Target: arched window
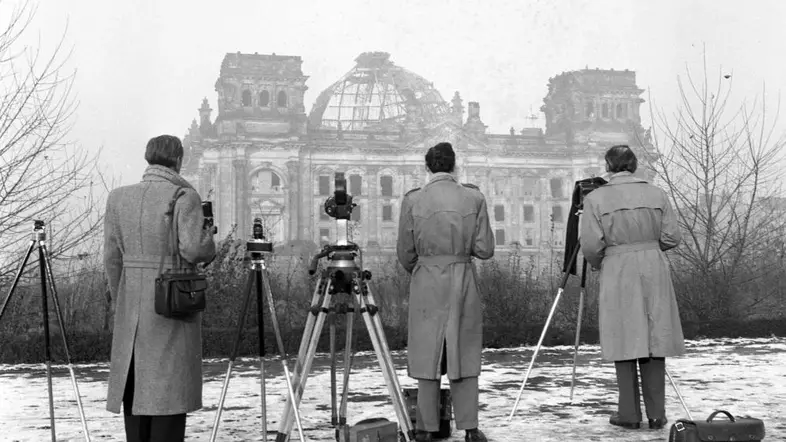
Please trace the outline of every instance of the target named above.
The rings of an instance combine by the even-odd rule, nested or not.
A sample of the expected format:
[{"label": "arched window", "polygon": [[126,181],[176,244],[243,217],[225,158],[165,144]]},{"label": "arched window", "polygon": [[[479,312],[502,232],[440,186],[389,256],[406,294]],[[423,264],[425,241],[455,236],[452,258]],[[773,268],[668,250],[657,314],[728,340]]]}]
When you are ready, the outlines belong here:
[{"label": "arched window", "polygon": [[593,103],[592,101],[588,101],[586,104],[586,110],[585,115],[587,119],[591,119],[592,118],[594,114],[594,110]]},{"label": "arched window", "polygon": [[263,170],[256,173],[251,180],[251,191],[254,193],[276,193],[281,191],[281,179],[275,172],[268,170]]},{"label": "arched window", "polygon": [[287,96],[286,92],[282,90],[278,92],[277,101],[277,106],[280,107],[287,107]]},{"label": "arched window", "polygon": [[349,182],[350,186],[349,193],[354,196],[360,196],[362,193],[362,177],[359,175],[349,175]]},{"label": "arched window", "polygon": [[389,175],[384,175],[380,177],[381,196],[386,197],[393,197],[393,177]]},{"label": "arched window", "polygon": [[250,107],[251,105],[252,99],[251,92],[248,90],[243,90],[242,95],[242,103],[244,107]]},{"label": "arched window", "polygon": [[270,99],[270,95],[268,91],[267,90],[263,90],[259,95],[259,107],[265,107],[269,106]]},{"label": "arched window", "polygon": [[609,107],[607,103],[603,103],[602,106],[602,117],[604,118],[608,118],[609,116]]}]

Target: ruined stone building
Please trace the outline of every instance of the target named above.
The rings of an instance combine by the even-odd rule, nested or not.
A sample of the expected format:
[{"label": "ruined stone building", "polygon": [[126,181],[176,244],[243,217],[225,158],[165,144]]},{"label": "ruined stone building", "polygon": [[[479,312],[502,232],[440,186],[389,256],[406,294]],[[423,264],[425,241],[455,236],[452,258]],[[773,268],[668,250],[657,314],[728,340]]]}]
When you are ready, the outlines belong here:
[{"label": "ruined stone building", "polygon": [[518,248],[521,253],[539,256],[563,249],[565,225],[574,181],[603,173],[602,153],[613,144],[627,143],[634,147],[646,142],[639,115],[642,89],[637,88],[634,71],[587,69],[563,73],[550,79],[542,110],[547,126],[491,135],[482,121],[479,102],[464,103],[457,91],[447,102],[430,81],[393,63],[388,53],[376,52],[360,54],[349,72],[319,94],[307,115],[304,99],[308,78],[301,69],[302,59],[294,56],[230,53],[225,56],[215,86],[217,115],[205,98],[185,138],[186,158],[182,174],[196,186],[203,198],[212,200],[221,237],[236,227],[239,238],[248,237],[254,217],[262,217],[268,234],[280,251],[293,244],[317,245],[335,238],[335,221],[324,214],[323,203],[333,193],[334,172],[344,172],[357,207],[353,213],[352,236],[369,254],[394,252],[400,203],[406,191],[425,184],[427,177],[423,159],[428,148],[441,141],[451,141],[458,155],[457,170],[461,181],[477,184],[486,196],[499,252]]}]

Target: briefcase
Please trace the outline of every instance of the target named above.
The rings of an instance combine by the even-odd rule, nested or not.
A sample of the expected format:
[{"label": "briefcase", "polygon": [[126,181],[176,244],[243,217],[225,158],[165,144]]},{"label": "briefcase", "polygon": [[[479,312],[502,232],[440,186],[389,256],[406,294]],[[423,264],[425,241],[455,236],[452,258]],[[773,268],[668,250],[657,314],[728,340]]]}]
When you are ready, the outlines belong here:
[{"label": "briefcase", "polygon": [[[747,417],[735,417],[723,410],[714,411],[705,421],[695,421],[680,419],[672,424],[669,437],[669,442],[718,442],[747,441],[751,442],[760,441],[765,438],[765,430],[763,420]],[[729,420],[713,420],[719,413],[725,414]]]},{"label": "briefcase", "polygon": [[[441,389],[440,394],[440,414],[439,431],[431,434],[437,439],[445,439],[450,437],[452,433],[452,428],[451,424],[452,416],[452,401],[450,389]],[[409,414],[413,427],[417,428],[417,420],[418,416],[417,407],[417,400],[418,388],[405,388],[403,391]]]},{"label": "briefcase", "polygon": [[395,422],[391,422],[384,418],[371,418],[359,422],[355,425],[350,427],[345,435],[337,431],[337,440],[340,442],[399,442],[399,437],[398,426]]}]

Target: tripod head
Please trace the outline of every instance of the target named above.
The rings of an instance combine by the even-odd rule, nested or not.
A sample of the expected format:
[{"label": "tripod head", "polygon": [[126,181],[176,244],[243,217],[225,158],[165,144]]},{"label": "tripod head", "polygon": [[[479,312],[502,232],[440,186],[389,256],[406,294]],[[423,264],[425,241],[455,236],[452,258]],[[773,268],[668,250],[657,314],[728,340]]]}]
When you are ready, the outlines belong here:
[{"label": "tripod head", "polygon": [[32,237],[34,241],[44,241],[46,238],[45,225],[44,221],[40,220],[34,220],[33,236]]},{"label": "tripod head", "polygon": [[345,174],[337,172],[335,176],[335,188],[334,195],[328,198],[324,204],[324,211],[331,217],[336,219],[337,229],[337,243],[325,245],[321,251],[313,257],[309,269],[309,274],[314,275],[317,270],[319,260],[326,257],[330,262],[329,268],[348,272],[360,269],[355,262],[355,257],[360,255],[360,249],[358,245],[348,240],[348,221],[350,220],[352,211],[357,205],[352,202],[353,196],[347,192]]},{"label": "tripod head", "polygon": [[263,264],[264,260],[264,254],[268,253],[273,254],[273,247],[271,242],[267,241],[264,235],[264,231],[261,218],[255,218],[253,221],[252,239],[246,242],[246,250],[253,265]]}]

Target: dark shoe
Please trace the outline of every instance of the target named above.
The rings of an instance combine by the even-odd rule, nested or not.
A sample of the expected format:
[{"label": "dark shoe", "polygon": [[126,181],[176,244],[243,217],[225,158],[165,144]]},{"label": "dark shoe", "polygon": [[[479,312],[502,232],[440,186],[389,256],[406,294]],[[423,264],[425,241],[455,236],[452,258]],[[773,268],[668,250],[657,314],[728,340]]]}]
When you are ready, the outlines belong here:
[{"label": "dark shoe", "polygon": [[648,419],[649,423],[649,428],[652,429],[662,429],[668,421],[666,418],[659,418],[655,419]]},{"label": "dark shoe", "polygon": [[484,434],[480,430],[476,429],[466,430],[465,442],[488,442],[488,441]]},{"label": "dark shoe", "polygon": [[615,413],[610,417],[609,422],[610,424],[624,428],[629,429],[640,429],[640,422],[627,422],[622,420],[619,415]]},{"label": "dark shoe", "polygon": [[432,434],[431,432],[420,430],[416,430],[415,437],[415,442],[431,442],[433,441]]}]

